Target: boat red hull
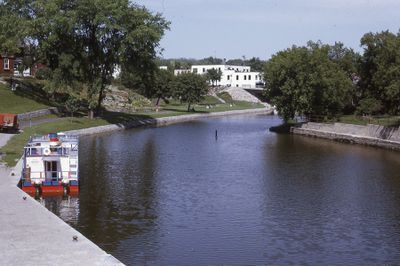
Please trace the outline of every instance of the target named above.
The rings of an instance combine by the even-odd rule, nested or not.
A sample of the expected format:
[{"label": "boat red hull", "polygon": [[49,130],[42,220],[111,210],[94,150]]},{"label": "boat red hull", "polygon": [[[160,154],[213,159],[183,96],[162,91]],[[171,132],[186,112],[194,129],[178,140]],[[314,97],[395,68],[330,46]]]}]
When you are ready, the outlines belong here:
[{"label": "boat red hull", "polygon": [[28,194],[31,195],[35,195],[36,193],[36,187],[32,186],[24,186],[26,187],[22,187],[22,190]]},{"label": "boat red hull", "polygon": [[28,194],[32,196],[34,196],[38,193],[45,197],[48,196],[62,196],[67,194],[71,196],[78,196],[79,192],[79,185],[62,185],[61,183],[57,185],[47,185],[43,184],[38,186],[22,186],[22,190]]}]

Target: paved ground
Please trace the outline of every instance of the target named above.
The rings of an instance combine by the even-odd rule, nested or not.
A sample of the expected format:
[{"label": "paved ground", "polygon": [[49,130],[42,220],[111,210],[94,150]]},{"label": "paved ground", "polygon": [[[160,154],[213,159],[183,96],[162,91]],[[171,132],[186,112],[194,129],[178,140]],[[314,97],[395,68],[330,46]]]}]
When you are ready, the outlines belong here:
[{"label": "paved ground", "polygon": [[[92,242],[60,219],[35,200],[26,194],[16,186],[21,168],[21,161],[14,169],[8,169],[4,165],[0,165],[0,265],[122,265],[119,261],[102,250]],[[4,145],[12,135],[8,134],[0,134],[0,146]],[[78,237],[76,242],[73,239],[74,235]],[[11,175],[12,171],[15,175]]]},{"label": "paved ground", "polygon": [[13,134],[10,134],[0,133],[0,147],[4,146],[11,137],[12,139]]}]

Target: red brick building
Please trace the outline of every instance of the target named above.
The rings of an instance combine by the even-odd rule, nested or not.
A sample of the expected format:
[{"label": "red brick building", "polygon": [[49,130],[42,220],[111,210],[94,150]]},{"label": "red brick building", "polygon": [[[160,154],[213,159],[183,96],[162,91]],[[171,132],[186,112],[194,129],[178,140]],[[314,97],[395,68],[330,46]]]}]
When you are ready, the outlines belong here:
[{"label": "red brick building", "polygon": [[10,56],[6,54],[0,54],[0,74],[12,75],[14,72],[14,63],[15,59],[14,56]]}]

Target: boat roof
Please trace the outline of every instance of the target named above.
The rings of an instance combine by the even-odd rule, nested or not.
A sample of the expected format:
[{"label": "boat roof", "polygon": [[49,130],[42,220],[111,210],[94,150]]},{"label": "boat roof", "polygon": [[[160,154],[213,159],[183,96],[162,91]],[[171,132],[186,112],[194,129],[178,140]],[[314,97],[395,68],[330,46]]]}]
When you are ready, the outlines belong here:
[{"label": "boat roof", "polygon": [[68,135],[63,133],[59,133],[55,134],[56,133],[49,133],[51,134],[43,135],[35,135],[30,137],[29,144],[32,143],[39,143],[52,142],[56,141],[65,142],[78,143],[79,139],[79,136],[75,135]]}]

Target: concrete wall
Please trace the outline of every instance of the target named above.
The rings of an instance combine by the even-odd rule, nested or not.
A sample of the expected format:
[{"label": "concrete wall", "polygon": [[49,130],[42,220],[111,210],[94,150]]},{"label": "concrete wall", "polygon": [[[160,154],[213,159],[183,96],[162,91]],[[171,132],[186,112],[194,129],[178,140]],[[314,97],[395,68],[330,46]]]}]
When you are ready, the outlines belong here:
[{"label": "concrete wall", "polygon": [[27,120],[31,118],[34,118],[44,116],[46,115],[58,113],[58,109],[55,107],[51,107],[47,109],[43,109],[35,111],[24,113],[19,114],[17,115],[19,120]]},{"label": "concrete wall", "polygon": [[400,127],[388,127],[376,125],[365,125],[367,126],[338,123],[330,124],[309,122],[301,125],[301,127],[293,127],[291,130],[292,133],[297,134],[312,136],[353,143],[368,145],[400,150]]}]

